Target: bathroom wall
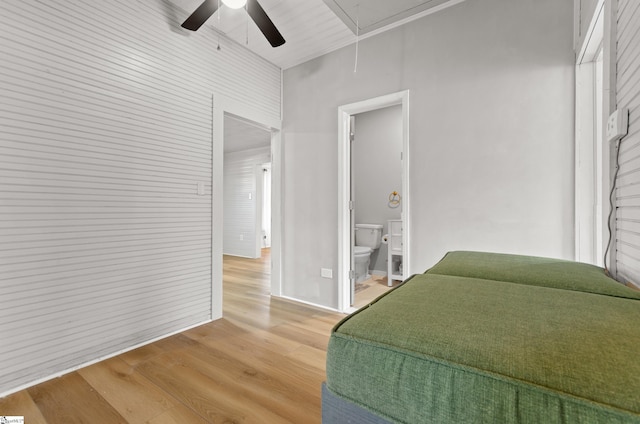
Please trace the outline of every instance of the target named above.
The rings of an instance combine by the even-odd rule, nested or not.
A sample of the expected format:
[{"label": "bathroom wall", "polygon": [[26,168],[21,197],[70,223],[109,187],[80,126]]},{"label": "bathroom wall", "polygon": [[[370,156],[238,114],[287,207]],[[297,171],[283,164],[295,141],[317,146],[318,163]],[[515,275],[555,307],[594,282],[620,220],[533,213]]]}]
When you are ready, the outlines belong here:
[{"label": "bathroom wall", "polygon": [[[383,234],[387,233],[387,219],[400,219],[401,205],[394,208],[389,205],[389,194],[396,190],[401,196],[402,174],[402,163],[401,159],[402,143],[402,107],[398,105],[355,115],[355,138],[351,145],[354,211],[356,223],[380,224],[384,225]],[[387,245],[382,244],[379,249],[371,254],[370,270],[387,271]]]}]

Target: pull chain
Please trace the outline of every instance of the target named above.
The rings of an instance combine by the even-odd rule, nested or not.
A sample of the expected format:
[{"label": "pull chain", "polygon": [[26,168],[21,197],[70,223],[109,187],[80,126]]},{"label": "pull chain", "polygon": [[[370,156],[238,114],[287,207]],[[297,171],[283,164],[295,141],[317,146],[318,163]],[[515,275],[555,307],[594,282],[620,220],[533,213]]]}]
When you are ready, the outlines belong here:
[{"label": "pull chain", "polygon": [[[217,50],[219,51],[221,50],[220,41],[220,33],[219,29],[220,27],[220,18],[221,14],[219,11],[217,14],[218,26],[216,33],[217,31],[217,43],[218,41]],[[221,0],[218,0],[218,10],[220,10],[221,4]]]},{"label": "pull chain", "polygon": [[358,62],[359,42],[359,3],[356,7],[356,41],[355,54],[354,73],[357,73]]}]

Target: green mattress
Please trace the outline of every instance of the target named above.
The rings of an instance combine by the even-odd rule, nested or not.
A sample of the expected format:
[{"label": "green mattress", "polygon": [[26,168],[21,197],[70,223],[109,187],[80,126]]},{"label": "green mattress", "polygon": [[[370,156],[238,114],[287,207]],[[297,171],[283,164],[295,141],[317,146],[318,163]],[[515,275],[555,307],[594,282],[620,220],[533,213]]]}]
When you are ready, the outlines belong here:
[{"label": "green mattress", "polygon": [[[328,345],[326,388],[333,394],[392,422],[415,423],[640,423],[640,301],[635,292],[621,285],[622,291],[605,289],[605,295],[585,290],[567,288],[565,280],[542,285],[528,281],[516,283],[485,278],[438,274],[432,269],[426,274],[416,275],[369,306],[347,317],[334,328]],[[578,266],[569,273],[577,278],[582,270],[593,271],[589,266]],[[527,260],[522,257],[502,257],[506,262]],[[516,279],[522,272],[513,271],[509,278]]]},{"label": "green mattress", "polygon": [[631,290],[612,279],[606,276],[603,269],[592,265],[564,260],[527,256],[469,251],[454,251],[446,254],[444,258],[433,267],[426,272],[428,273],[460,276],[502,281],[592,293],[636,299],[640,299],[640,292]]}]

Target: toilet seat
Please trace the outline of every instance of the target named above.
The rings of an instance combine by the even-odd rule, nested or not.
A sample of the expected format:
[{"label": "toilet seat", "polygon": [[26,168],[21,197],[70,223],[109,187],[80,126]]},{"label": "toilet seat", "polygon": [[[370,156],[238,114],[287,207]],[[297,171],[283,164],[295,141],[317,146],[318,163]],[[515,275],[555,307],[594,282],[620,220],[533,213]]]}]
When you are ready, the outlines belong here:
[{"label": "toilet seat", "polygon": [[367,255],[371,253],[372,251],[372,249],[368,247],[364,246],[354,246],[354,255]]}]

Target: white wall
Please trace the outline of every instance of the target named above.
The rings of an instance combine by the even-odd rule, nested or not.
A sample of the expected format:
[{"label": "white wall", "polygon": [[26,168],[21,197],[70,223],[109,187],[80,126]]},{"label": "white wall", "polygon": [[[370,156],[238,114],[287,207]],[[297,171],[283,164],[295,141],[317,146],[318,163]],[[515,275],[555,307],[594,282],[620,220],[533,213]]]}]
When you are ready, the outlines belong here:
[{"label": "white wall", "polygon": [[410,89],[410,169],[412,209],[412,273],[424,271],[451,249],[472,249],[573,258],[573,99],[574,95],[573,10],[572,2],[551,0],[468,0],[451,8],[360,42],[357,74],[353,72],[354,45],[285,71],[283,106],[284,182],[283,295],[335,308],[338,302],[337,281],[320,278],[320,267],[337,269],[337,110],[338,106],[406,89]]},{"label": "white wall", "polygon": [[[355,204],[354,215],[356,223],[379,224],[383,225],[383,234],[388,233],[387,224],[388,219],[399,219],[401,215],[401,205],[394,207],[390,206],[389,199],[390,192],[397,191],[402,197],[402,163],[401,159],[402,145],[402,109],[400,105],[380,109],[355,115],[355,140],[351,143],[352,175],[354,187],[353,199]],[[372,253],[371,258],[370,269],[387,272],[387,245],[381,244],[380,248]]]},{"label": "white wall", "polygon": [[270,161],[270,147],[266,147],[225,154],[224,171],[224,239],[223,248],[224,254],[252,258],[260,257],[260,250],[256,250],[256,241],[260,236],[262,224],[256,222],[258,212],[257,208],[263,206],[256,185],[256,167]]},{"label": "white wall", "polygon": [[[241,106],[237,112],[280,119],[280,70],[238,45],[221,38],[221,51],[216,50],[219,36],[206,26],[194,34],[179,27],[189,13],[173,7],[168,1],[129,2],[116,0],[89,2],[4,0],[0,17],[0,280],[2,307],[0,311],[0,395],[128,348],[208,320],[221,312],[221,296],[212,292],[212,208],[222,200],[211,196],[212,176],[223,171],[211,166],[218,158],[212,151],[212,95]],[[203,184],[203,195],[197,195],[198,182]]]}]

